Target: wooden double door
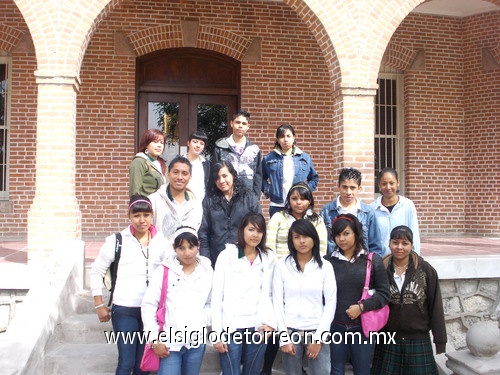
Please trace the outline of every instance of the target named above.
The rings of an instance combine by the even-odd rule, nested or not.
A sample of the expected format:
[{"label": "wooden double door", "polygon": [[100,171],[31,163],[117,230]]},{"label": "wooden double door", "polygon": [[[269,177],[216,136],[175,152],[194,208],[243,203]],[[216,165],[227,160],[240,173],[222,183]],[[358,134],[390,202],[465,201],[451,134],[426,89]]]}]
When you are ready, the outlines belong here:
[{"label": "wooden double door", "polygon": [[209,140],[206,146],[206,155],[210,155],[216,140],[227,135],[230,117],[238,110],[239,97],[240,63],[223,55],[191,48],[180,48],[182,49],[167,50],[139,58],[137,66],[138,89],[137,126],[136,140],[148,129],[155,128],[165,132],[167,141],[164,158],[168,161],[178,154],[185,154],[188,135],[197,130],[205,131]]}]

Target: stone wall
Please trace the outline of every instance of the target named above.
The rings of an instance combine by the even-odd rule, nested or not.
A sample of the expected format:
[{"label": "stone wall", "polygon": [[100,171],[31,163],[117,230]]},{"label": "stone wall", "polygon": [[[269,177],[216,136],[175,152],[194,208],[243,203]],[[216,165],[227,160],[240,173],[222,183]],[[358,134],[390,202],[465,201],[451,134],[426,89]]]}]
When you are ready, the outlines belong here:
[{"label": "stone wall", "polygon": [[449,343],[457,350],[466,349],[465,336],[468,329],[476,322],[488,320],[496,320],[498,312],[500,308],[500,278],[495,279],[457,280],[442,280],[440,284],[443,300],[447,329]]},{"label": "stone wall", "polygon": [[448,343],[458,350],[466,349],[465,336],[468,329],[475,323],[481,321],[496,320],[500,314],[500,255],[484,255],[479,257],[469,256],[430,256],[425,258],[436,270],[439,276],[447,327]]}]

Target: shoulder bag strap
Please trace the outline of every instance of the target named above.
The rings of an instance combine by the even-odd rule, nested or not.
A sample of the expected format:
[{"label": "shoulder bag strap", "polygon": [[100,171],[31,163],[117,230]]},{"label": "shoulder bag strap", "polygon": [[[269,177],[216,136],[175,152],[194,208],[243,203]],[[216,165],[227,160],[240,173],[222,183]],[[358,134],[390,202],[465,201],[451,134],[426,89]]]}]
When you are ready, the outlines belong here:
[{"label": "shoulder bag strap", "polygon": [[367,293],[369,289],[369,286],[371,274],[371,268],[373,253],[370,252],[368,255],[367,260],[366,272],[366,276],[364,288],[364,291]]},{"label": "shoulder bag strap", "polygon": [[111,305],[114,291],[117,277],[118,267],[119,259],[120,261],[122,242],[122,237],[121,233],[115,233],[115,250],[114,255],[113,268],[111,274],[111,288],[109,300],[108,304],[108,308]]},{"label": "shoulder bag strap", "polygon": [[[164,266],[163,265],[164,269],[162,287],[158,310],[165,310],[166,298],[167,291],[168,285],[168,277],[169,271],[168,267]],[[162,331],[165,322],[164,321],[164,314],[163,312],[159,314],[157,314],[157,320],[159,324],[159,330]]]}]

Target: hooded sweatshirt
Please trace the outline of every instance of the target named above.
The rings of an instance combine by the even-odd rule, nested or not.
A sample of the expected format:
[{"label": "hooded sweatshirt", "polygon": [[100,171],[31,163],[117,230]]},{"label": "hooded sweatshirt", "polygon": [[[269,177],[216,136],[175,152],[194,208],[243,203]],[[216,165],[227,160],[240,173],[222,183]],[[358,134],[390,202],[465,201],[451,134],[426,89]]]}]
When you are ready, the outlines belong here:
[{"label": "hooded sweatshirt", "polygon": [[[197,264],[195,270],[189,275],[185,274],[176,254],[171,254],[156,271],[152,278],[142,301],[141,312],[145,332],[150,332],[148,342],[158,339],[166,345],[170,351],[179,351],[183,347],[189,348],[196,347],[204,341],[206,326],[210,324],[210,295],[212,284],[213,272],[210,260],[205,257],[197,255],[196,260]],[[159,336],[159,328],[156,318],[156,313],[159,304],[165,267],[168,267],[168,284],[166,292],[166,301],[165,324],[163,328],[163,333]]]},{"label": "hooded sweatshirt", "polygon": [[197,231],[201,223],[203,212],[201,203],[190,190],[186,188],[186,199],[183,204],[179,206],[172,201],[167,194],[168,185],[163,185],[154,193],[149,196],[153,209],[153,223],[156,227],[169,242],[173,241],[172,236],[179,227],[183,226],[187,226],[191,227]]},{"label": "hooded sweatshirt", "polygon": [[383,330],[387,332],[395,332],[398,339],[422,339],[429,338],[429,331],[432,331],[437,353],[444,353],[447,339],[443,305],[437,272],[432,266],[413,251],[410,254],[410,259],[401,291],[399,289],[394,279],[394,269],[392,263],[392,255],[385,257],[383,261],[389,278],[391,295],[389,320]]}]

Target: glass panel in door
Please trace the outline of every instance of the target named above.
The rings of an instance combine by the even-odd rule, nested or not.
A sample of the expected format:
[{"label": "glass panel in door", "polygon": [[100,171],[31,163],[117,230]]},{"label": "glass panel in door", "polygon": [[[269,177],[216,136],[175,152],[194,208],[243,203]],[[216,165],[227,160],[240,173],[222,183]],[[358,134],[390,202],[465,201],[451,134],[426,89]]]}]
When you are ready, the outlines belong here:
[{"label": "glass panel in door", "polygon": [[183,155],[187,153],[187,142],[190,134],[197,130],[204,131],[208,137],[205,154],[209,158],[213,151],[215,143],[218,139],[227,135],[229,118],[236,110],[237,96],[201,95],[185,94],[141,93],[139,100],[139,139],[146,130],[153,128],[163,131],[166,135],[167,144],[162,157],[168,162],[178,155]]},{"label": "glass panel in door", "polygon": [[166,139],[166,146],[162,157],[168,162],[178,155],[182,153],[181,145],[185,144],[185,138],[188,131],[187,110],[188,96],[177,94],[160,94],[144,93],[140,95],[139,106],[139,132],[138,136],[139,140],[147,129],[158,129],[165,133]]},{"label": "glass panel in door", "polygon": [[174,102],[148,102],[148,129],[158,129],[164,132],[166,137],[166,143],[162,158],[168,161],[173,159],[180,152],[179,147],[179,115],[180,103]]},{"label": "glass panel in door", "polygon": [[193,119],[197,122],[192,125],[196,126],[196,130],[202,131],[207,134],[208,140],[205,150],[204,155],[209,158],[212,154],[215,146],[215,142],[220,138],[227,136],[230,116],[236,112],[236,108],[237,100],[235,96],[200,95],[190,95],[189,103],[190,109],[190,124]]}]

